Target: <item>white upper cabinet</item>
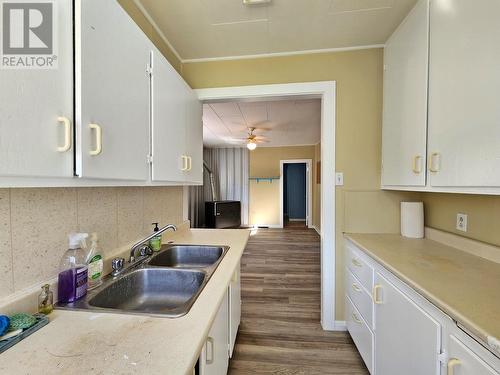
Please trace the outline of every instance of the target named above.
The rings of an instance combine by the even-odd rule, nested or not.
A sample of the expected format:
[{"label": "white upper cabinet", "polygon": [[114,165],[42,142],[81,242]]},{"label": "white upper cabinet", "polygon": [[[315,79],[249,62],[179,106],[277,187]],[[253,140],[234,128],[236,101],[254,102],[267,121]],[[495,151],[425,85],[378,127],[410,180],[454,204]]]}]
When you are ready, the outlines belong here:
[{"label": "white upper cabinet", "polygon": [[[77,144],[78,148],[76,169],[78,176],[90,178],[145,181],[149,179],[149,167],[148,162],[150,134],[150,82],[147,70],[150,63],[151,42],[115,0],[78,0],[76,4],[76,102]],[[165,139],[169,144],[174,140]]]},{"label": "white upper cabinet", "polygon": [[434,0],[431,4],[431,27],[429,97],[429,155],[430,184],[435,187],[500,187],[500,106],[498,98],[500,91],[500,2],[496,0]]},{"label": "white upper cabinet", "polygon": [[159,51],[154,48],[153,55],[152,98],[152,154],[153,158],[152,169],[152,181],[160,181],[179,182],[184,180],[187,167],[187,160],[185,156],[185,139],[186,135],[185,122],[186,113],[184,109],[187,95],[184,83],[178,76],[176,72]]},{"label": "white upper cabinet", "polygon": [[202,111],[202,105],[194,91],[188,88],[187,96],[186,109],[186,153],[188,157],[188,168],[186,176],[186,181],[190,183],[203,185],[203,134]]},{"label": "white upper cabinet", "polygon": [[193,90],[189,87],[158,50],[153,50],[152,99],[152,180],[156,182],[192,183],[202,184],[203,171],[202,108],[201,104]]},{"label": "white upper cabinet", "polygon": [[382,185],[397,186],[426,186],[427,98],[429,10],[428,0],[420,0],[411,12],[387,42],[384,51],[384,95],[383,118],[382,172]]},{"label": "white upper cabinet", "polygon": [[[0,68],[0,176],[43,177],[73,177],[73,94],[72,1],[68,0],[55,1],[53,13],[57,26],[57,31],[52,36],[56,50],[51,52],[57,56],[57,67],[53,69],[38,68],[32,69],[13,68],[9,69]],[[19,9],[16,14],[21,14]]]}]

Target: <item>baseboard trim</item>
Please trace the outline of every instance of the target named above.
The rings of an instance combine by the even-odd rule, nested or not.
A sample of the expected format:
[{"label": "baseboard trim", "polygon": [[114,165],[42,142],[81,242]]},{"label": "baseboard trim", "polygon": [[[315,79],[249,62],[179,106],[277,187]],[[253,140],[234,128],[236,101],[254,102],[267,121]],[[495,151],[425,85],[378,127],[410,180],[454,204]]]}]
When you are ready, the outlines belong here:
[{"label": "baseboard trim", "polygon": [[252,224],[248,226],[251,228],[256,228],[254,227],[260,228],[264,227],[276,229],[274,228],[284,228],[278,224]]},{"label": "baseboard trim", "polygon": [[334,330],[337,331],[347,331],[347,328],[346,321],[340,321],[336,320],[334,323]]},{"label": "baseboard trim", "polygon": [[317,235],[321,235],[321,233],[319,229],[318,229],[316,226],[312,225],[309,227],[313,229],[319,234]]}]

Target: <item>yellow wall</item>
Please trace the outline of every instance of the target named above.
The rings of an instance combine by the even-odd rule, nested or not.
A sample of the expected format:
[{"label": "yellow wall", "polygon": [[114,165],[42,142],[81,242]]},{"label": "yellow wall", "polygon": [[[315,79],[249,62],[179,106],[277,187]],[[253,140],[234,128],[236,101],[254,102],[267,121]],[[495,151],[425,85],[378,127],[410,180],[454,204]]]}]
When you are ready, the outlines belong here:
[{"label": "yellow wall", "polygon": [[[471,195],[449,194],[427,193],[422,193],[420,199],[424,201],[425,209],[425,220],[426,226],[450,232],[470,238],[500,246],[500,196]],[[456,213],[464,213],[468,215],[468,232],[464,233],[456,230]]]},{"label": "yellow wall", "polygon": [[153,43],[162,53],[165,57],[176,70],[180,73],[182,69],[182,65],[180,61],[154,28],[134,2],[134,0],[118,0],[119,3],[143,31]]},{"label": "yellow wall", "polygon": [[[273,180],[272,182],[266,181],[251,181],[249,191],[249,225],[280,225],[280,201],[279,180]],[[315,146],[299,146],[297,147],[259,147],[250,153],[249,166],[250,177],[280,177],[280,160],[305,159],[311,159],[314,165],[315,153]],[[313,218],[315,213],[313,205]],[[313,203],[314,201],[314,189],[313,191]]]},{"label": "yellow wall", "polygon": [[333,80],[337,82],[336,170],[344,172],[344,186],[336,189],[337,250],[336,319],[340,320],[344,318],[344,263],[343,231],[362,232],[399,232],[399,201],[418,197],[417,194],[380,191],[382,102],[383,49],[372,49],[355,51],[254,59],[188,63],[183,65],[183,75],[192,88],[199,88]]}]

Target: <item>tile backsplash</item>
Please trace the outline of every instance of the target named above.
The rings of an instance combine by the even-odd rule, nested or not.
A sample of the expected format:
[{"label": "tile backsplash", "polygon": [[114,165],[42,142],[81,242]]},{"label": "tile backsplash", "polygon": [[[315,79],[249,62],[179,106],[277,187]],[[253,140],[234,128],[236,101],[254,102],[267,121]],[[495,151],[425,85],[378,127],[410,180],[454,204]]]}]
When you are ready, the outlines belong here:
[{"label": "tile backsplash", "polygon": [[162,225],[169,223],[180,224],[183,218],[183,187],[107,187],[105,188],[54,188],[0,189],[0,299],[50,279],[56,276],[60,259],[67,247],[67,234],[73,231],[88,232],[97,232],[104,257],[150,232],[152,228],[151,223],[158,222]]}]

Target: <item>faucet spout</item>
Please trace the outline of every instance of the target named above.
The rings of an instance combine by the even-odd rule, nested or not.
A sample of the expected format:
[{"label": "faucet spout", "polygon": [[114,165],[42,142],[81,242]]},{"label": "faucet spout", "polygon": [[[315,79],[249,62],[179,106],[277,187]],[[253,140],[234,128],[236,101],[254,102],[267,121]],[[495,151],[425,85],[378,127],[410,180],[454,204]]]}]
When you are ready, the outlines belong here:
[{"label": "faucet spout", "polygon": [[[143,248],[145,244],[146,246],[148,243],[148,241],[164,232],[169,229],[172,229],[173,231],[177,231],[177,227],[173,224],[169,224],[165,226],[154,232],[145,238],[139,241],[133,245],[130,252],[129,263],[133,263],[135,260],[135,254],[137,250]],[[148,255],[147,252],[146,255]],[[141,252],[142,254],[142,249]]]}]

